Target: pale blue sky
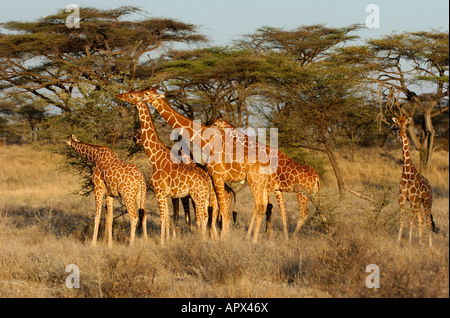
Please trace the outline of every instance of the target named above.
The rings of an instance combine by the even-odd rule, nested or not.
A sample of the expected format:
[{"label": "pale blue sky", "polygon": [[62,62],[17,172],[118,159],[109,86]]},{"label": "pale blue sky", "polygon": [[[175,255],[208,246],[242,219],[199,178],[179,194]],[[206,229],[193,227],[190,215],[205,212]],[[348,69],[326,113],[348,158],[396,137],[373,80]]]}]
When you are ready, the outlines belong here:
[{"label": "pale blue sky", "polygon": [[376,38],[394,31],[412,31],[436,29],[449,30],[449,0],[431,0],[427,1],[411,0],[397,0],[393,1],[383,0],[320,0],[316,1],[292,0],[229,0],[225,1],[205,0],[136,0],[132,1],[116,0],[100,0],[96,1],[78,0],[57,1],[53,0],[18,0],[16,1],[1,1],[0,22],[14,20],[31,21],[55,12],[69,4],[74,3],[81,7],[86,6],[109,9],[125,5],[138,6],[148,12],[150,16],[173,18],[200,26],[199,31],[208,36],[212,45],[222,45],[231,44],[231,40],[237,39],[243,34],[251,33],[263,25],[291,29],[297,26],[321,23],[331,27],[338,27],[347,26],[354,23],[365,23],[366,17],[370,14],[365,12],[366,6],[373,3],[378,5],[380,9],[380,29],[364,29],[357,34],[364,38]]}]

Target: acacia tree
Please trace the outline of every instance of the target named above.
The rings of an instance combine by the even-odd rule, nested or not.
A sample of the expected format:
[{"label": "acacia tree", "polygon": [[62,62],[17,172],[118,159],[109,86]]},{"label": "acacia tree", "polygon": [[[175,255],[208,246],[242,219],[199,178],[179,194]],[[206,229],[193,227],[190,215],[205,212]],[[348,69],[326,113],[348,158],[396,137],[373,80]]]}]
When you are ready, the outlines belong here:
[{"label": "acacia tree", "polygon": [[420,152],[420,166],[425,169],[429,168],[434,149],[435,129],[433,121],[436,121],[441,114],[448,112],[448,95],[449,37],[448,32],[432,31],[424,32],[407,32],[400,34],[392,34],[379,39],[372,39],[367,41],[367,45],[343,48],[342,52],[348,56],[346,62],[366,68],[367,72],[365,81],[373,85],[380,102],[379,107],[379,118],[384,122],[389,123],[386,117],[395,113],[402,113],[412,119],[408,129],[412,142]]},{"label": "acacia tree", "polygon": [[[139,78],[151,76],[150,70],[142,65],[145,59],[150,60],[150,53],[171,43],[191,43],[205,41],[204,36],[198,34],[194,25],[164,18],[147,18],[136,21],[125,20],[127,16],[133,13],[143,13],[139,8],[128,6],[110,10],[101,10],[94,8],[80,8],[80,28],[68,28],[65,24],[67,13],[63,10],[33,22],[21,22],[13,21],[0,24],[9,32],[0,36],[0,90],[5,94],[20,94],[25,93],[45,101],[63,114],[62,120],[71,123],[72,128],[84,121],[84,127],[88,130],[91,123],[102,119],[108,119],[97,124],[105,126],[110,124],[109,119],[114,118],[116,114],[122,114],[124,118],[131,118],[130,109],[122,103],[117,104],[114,95],[120,90],[133,88]],[[123,132],[109,128],[99,129],[96,133],[97,137],[113,135],[113,141]],[[87,120],[83,116],[91,118],[91,122]]]},{"label": "acacia tree", "polygon": [[87,195],[93,187],[90,179],[93,165],[80,156],[76,156],[61,142],[70,132],[80,135],[82,141],[98,144],[108,144],[113,150],[119,138],[131,140],[134,131],[139,125],[136,109],[133,105],[120,102],[114,96],[121,91],[143,87],[143,82],[152,75],[152,63],[146,63],[159,55],[173,43],[200,43],[206,41],[205,37],[197,32],[197,26],[166,18],[145,18],[138,20],[128,20],[129,15],[144,13],[137,7],[126,6],[108,10],[102,10],[94,8],[80,8],[80,17],[79,28],[67,28],[66,23],[67,13],[63,10],[33,22],[23,22],[13,21],[0,24],[8,32],[0,35],[0,91],[5,96],[24,94],[45,103],[57,116],[53,116],[50,123],[49,136],[55,144],[52,149],[66,155],[68,164],[84,177],[82,192]]},{"label": "acacia tree", "polygon": [[350,33],[360,27],[356,25],[343,28],[329,28],[322,25],[300,27],[289,31],[281,29],[265,27],[253,34],[247,35],[239,45],[244,47],[251,48],[266,58],[265,69],[260,73],[259,94],[266,100],[260,110],[262,114],[270,123],[278,128],[280,141],[289,155],[300,147],[325,152],[335,173],[340,195],[344,195],[344,183],[334,151],[334,140],[339,133],[340,123],[345,121],[345,113],[360,106],[355,90],[355,85],[360,75],[360,69],[351,67],[347,64],[340,65],[334,53],[334,48],[340,44],[355,38]]},{"label": "acacia tree", "polygon": [[264,61],[251,50],[226,47],[215,47],[188,51],[174,51],[168,54],[164,62],[158,70],[159,80],[164,79],[167,83],[165,88],[168,96],[173,98],[173,104],[182,112],[190,118],[203,118],[207,124],[216,119],[219,114],[238,127],[247,127],[251,113],[249,107],[249,100],[254,94],[254,89],[258,79],[259,68]]},{"label": "acacia tree", "polygon": [[279,142],[290,150],[295,152],[299,147],[320,151],[325,153],[334,171],[340,195],[344,194],[345,184],[335,155],[336,141],[342,136],[343,127],[354,112],[359,112],[365,105],[358,96],[356,83],[360,75],[359,70],[347,65],[337,65],[331,60],[312,63],[307,66],[291,66],[290,75],[285,71],[283,77],[277,75],[275,83],[268,83],[261,87],[261,94],[265,94],[269,104],[267,108],[271,110],[267,115],[271,123],[278,128],[280,140]]}]

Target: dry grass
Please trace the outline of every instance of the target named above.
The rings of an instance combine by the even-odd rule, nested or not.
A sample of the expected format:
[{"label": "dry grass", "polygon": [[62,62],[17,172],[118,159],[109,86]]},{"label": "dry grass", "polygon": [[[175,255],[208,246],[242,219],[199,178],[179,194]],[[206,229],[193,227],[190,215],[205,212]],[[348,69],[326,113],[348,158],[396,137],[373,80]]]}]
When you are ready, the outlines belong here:
[{"label": "dry grass", "polygon": [[[329,171],[324,177],[320,208],[327,216],[327,228],[314,216],[315,206],[309,205],[310,217],[298,235],[291,235],[297,220],[295,196],[289,193],[285,197],[290,233],[289,241],[284,241],[278,207],[274,207],[274,234],[270,239],[263,232],[257,245],[251,244],[246,238],[246,231],[253,206],[250,191],[246,187],[237,194],[238,223],[234,225],[229,238],[223,241],[201,241],[198,234],[182,226],[176,239],[162,247],[159,243],[159,221],[154,196],[148,193],[147,210],[149,214],[149,242],[139,238],[133,247],[128,246],[129,223],[127,215],[116,219],[114,227],[114,248],[110,251],[102,241],[95,249],[89,244],[92,233],[94,202],[93,197],[82,199],[72,194],[78,187],[79,178],[57,168],[62,157],[34,150],[28,146],[10,146],[0,148],[0,297],[287,297],[449,297],[449,246],[448,242],[449,204],[448,152],[436,152],[434,168],[426,175],[433,186],[435,197],[433,209],[434,220],[441,231],[434,238],[434,247],[418,246],[416,234],[412,246],[408,245],[406,235],[401,247],[397,246],[396,237],[398,222],[396,187],[400,174],[400,152],[387,153],[382,149],[369,149],[356,153],[354,162],[349,162],[345,155],[340,156],[339,161],[347,184],[375,201],[369,202],[348,194],[344,200],[337,199],[334,179]],[[69,263],[78,265],[81,273],[79,289],[66,289],[65,282],[68,275],[64,270]],[[365,287],[366,267],[371,263],[380,267],[380,288],[375,290]],[[143,170],[149,170],[145,158],[135,158]],[[117,203],[117,210],[124,209]]]}]

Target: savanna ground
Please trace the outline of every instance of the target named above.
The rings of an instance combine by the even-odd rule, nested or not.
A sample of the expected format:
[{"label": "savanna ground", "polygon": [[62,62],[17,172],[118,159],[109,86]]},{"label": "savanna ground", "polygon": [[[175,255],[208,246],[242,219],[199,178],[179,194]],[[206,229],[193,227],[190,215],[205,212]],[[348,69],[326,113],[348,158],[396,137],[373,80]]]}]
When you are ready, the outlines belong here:
[{"label": "savanna ground", "polygon": [[[343,153],[338,158],[347,185],[373,201],[369,201],[347,193],[343,200],[338,199],[334,177],[330,168],[324,175],[320,201],[328,222],[324,225],[315,215],[315,206],[310,203],[308,209],[310,216],[300,232],[293,235],[298,216],[295,195],[285,194],[290,240],[284,240],[279,212],[276,203],[273,212],[274,230],[271,238],[261,229],[259,241],[256,245],[245,239],[253,203],[247,186],[237,193],[238,221],[232,227],[230,237],[224,241],[200,240],[198,233],[189,231],[186,226],[181,225],[176,239],[163,246],[159,244],[159,214],[153,194],[148,191],[146,209],[149,214],[149,241],[139,237],[133,247],[128,247],[129,221],[127,214],[115,218],[113,235],[114,247],[110,251],[102,240],[103,232],[99,232],[100,242],[95,248],[90,245],[95,208],[93,196],[83,198],[74,194],[79,187],[80,178],[61,168],[63,157],[28,146],[10,146],[0,147],[0,297],[268,297],[449,297],[449,152],[436,152],[433,167],[426,175],[433,187],[434,199],[433,216],[440,233],[433,236],[434,247],[428,248],[428,231],[424,231],[424,244],[419,247],[416,224],[412,247],[408,243],[408,228],[404,232],[402,247],[397,244],[399,217],[397,198],[397,186],[401,173],[401,150],[387,151],[379,147],[357,151],[353,162]],[[366,288],[366,267],[369,263],[379,265],[380,289]],[[65,270],[68,264],[76,264],[80,270],[80,288],[70,290],[65,284],[68,274]],[[138,164],[148,177],[150,170],[145,157],[136,156],[131,161]],[[125,210],[120,203],[116,203],[116,217]],[[417,152],[413,152],[413,162],[418,162]],[[272,194],[271,201],[276,202]]]}]

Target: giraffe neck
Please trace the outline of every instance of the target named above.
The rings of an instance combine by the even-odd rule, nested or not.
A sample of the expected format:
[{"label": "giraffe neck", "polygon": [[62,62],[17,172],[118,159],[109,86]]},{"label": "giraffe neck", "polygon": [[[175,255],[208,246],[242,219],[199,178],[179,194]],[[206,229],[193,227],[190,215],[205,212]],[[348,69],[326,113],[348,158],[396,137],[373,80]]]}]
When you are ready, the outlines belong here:
[{"label": "giraffe neck", "polygon": [[88,144],[79,142],[72,141],[71,143],[71,147],[79,154],[91,161],[95,162],[99,159],[99,155],[104,151],[106,147],[93,145]]},{"label": "giraffe neck", "polygon": [[199,124],[195,124],[192,120],[183,115],[179,113],[169,105],[165,98],[162,98],[151,102],[153,106],[168,123],[173,129],[179,128],[183,128],[188,132],[190,137],[193,142],[202,147],[208,142],[203,137],[203,131],[210,127],[203,125]]},{"label": "giraffe neck", "polygon": [[161,141],[159,138],[147,104],[144,102],[137,102],[136,105],[138,109],[141,126],[142,133],[142,137],[144,149],[152,165],[157,165],[155,164],[161,163],[161,155],[168,155],[170,151]]},{"label": "giraffe neck", "polygon": [[411,160],[410,153],[409,145],[407,136],[402,134],[401,136],[402,140],[402,144],[403,162],[403,174],[409,174],[413,172],[414,168],[414,167]]}]

